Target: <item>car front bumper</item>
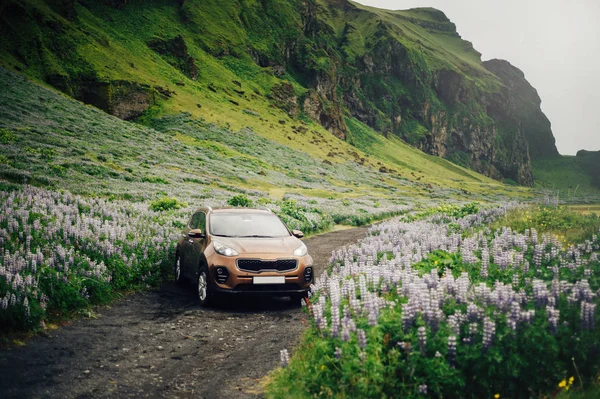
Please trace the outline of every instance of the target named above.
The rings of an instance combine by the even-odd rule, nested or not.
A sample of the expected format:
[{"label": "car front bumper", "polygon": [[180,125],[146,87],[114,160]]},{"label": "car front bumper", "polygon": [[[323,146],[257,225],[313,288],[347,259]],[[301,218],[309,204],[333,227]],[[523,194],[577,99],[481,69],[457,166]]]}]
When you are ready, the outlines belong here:
[{"label": "car front bumper", "polygon": [[[252,272],[239,269],[236,262],[236,258],[227,257],[216,254],[212,256],[208,257],[209,263],[209,272],[212,292],[221,292],[219,293],[283,296],[306,294],[310,290],[310,285],[314,280],[314,271],[313,269],[311,281],[306,281],[304,275],[305,269],[312,266],[313,262],[312,258],[308,255],[293,258],[297,259],[297,266],[294,270],[284,271],[266,270],[262,271]],[[277,284],[254,284],[254,277],[276,277],[283,278],[283,283]],[[217,282],[216,270],[220,267],[225,267],[228,272],[228,277],[225,283],[222,284]],[[277,259],[271,254],[249,254],[248,258],[268,260]]]}]

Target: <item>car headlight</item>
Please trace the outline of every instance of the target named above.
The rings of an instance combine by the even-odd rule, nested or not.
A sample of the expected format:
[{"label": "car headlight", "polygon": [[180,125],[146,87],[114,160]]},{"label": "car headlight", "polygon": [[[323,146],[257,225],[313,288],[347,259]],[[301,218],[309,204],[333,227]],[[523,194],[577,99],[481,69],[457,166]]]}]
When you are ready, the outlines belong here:
[{"label": "car headlight", "polygon": [[294,250],[293,254],[296,256],[303,256],[307,254],[307,248],[305,244],[303,242],[298,248]]},{"label": "car headlight", "polygon": [[235,250],[231,248],[227,247],[220,243],[216,241],[213,241],[213,246],[215,250],[215,252],[221,255],[230,257],[233,256],[237,256],[238,252]]}]

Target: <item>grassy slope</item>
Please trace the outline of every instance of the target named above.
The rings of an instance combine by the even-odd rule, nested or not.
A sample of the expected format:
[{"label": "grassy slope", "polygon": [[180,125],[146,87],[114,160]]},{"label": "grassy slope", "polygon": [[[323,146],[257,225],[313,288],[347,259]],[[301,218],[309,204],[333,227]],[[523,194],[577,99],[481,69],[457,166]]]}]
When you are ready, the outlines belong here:
[{"label": "grassy slope", "polygon": [[[496,200],[496,195],[523,195],[527,191],[502,185],[492,180],[420,152],[400,142],[390,142],[358,122],[349,120],[358,148],[367,143],[382,152],[382,165],[401,165],[414,182],[404,178],[397,173],[381,173],[375,158],[371,158],[375,166],[362,166],[354,161],[341,160],[330,165],[311,155],[263,138],[250,129],[234,132],[193,118],[187,113],[153,119],[149,127],[120,120],[90,106],[86,106],[50,89],[43,88],[7,71],[0,70],[0,84],[8,89],[0,94],[1,130],[0,161],[3,165],[2,177],[18,182],[28,181],[48,186],[63,187],[77,193],[140,198],[177,194],[184,199],[203,198],[224,198],[232,192],[246,192],[278,198],[287,193],[315,197],[333,198],[369,196],[374,197],[411,197],[423,195],[445,198],[465,196],[462,189],[481,194],[480,199]],[[339,141],[338,148],[349,145]],[[447,188],[451,182],[456,188]]]},{"label": "grassy slope", "polygon": [[[487,192],[490,200],[496,199],[496,194],[523,195],[526,190],[503,186],[492,180],[414,149],[397,140],[387,140],[353,119],[348,119],[351,135],[363,137],[354,141],[358,148],[336,138],[317,124],[303,119],[293,119],[270,103],[267,97],[271,87],[280,81],[269,68],[261,68],[242,50],[249,39],[261,45],[260,38],[248,37],[253,32],[222,21],[238,20],[238,12],[233,5],[210,1],[185,3],[187,23],[182,25],[177,7],[172,1],[160,0],[146,3],[142,8],[134,0],[120,11],[92,2],[76,3],[77,24],[67,20],[39,0],[24,1],[28,8],[43,16],[45,23],[60,24],[64,30],[60,45],[75,48],[77,63],[59,61],[53,53],[29,54],[22,59],[3,57],[0,63],[10,69],[18,68],[39,82],[47,73],[68,74],[67,68],[81,67],[83,73],[91,69],[99,80],[123,79],[167,88],[175,93],[149,110],[144,120],[186,112],[191,120],[201,121],[199,131],[220,132],[212,135],[184,129],[177,135],[161,136],[142,127],[128,124],[79,106],[73,102],[45,91],[38,95],[39,88],[14,86],[4,93],[0,123],[23,137],[23,143],[31,142],[38,146],[48,144],[45,134],[34,136],[36,120],[55,120],[50,125],[54,132],[72,130],[70,142],[56,152],[62,163],[75,158],[66,149],[80,140],[86,163],[103,164],[94,157],[100,151],[129,147],[132,154],[127,162],[104,165],[121,179],[140,180],[143,173],[135,171],[131,161],[133,154],[157,152],[158,165],[172,165],[168,168],[148,167],[146,174],[164,176],[169,183],[181,181],[181,173],[204,176],[213,184],[237,169],[214,161],[200,172],[188,159],[170,162],[158,148],[177,149],[175,142],[183,142],[195,157],[203,157],[207,149],[193,139],[228,140],[234,133],[251,126],[254,140],[278,143],[275,148],[296,153],[306,163],[316,166],[306,173],[293,166],[269,165],[269,176],[225,177],[225,182],[244,188],[256,188],[279,198],[286,190],[311,195],[329,196],[338,191],[352,191],[352,195],[389,195],[394,187],[403,195],[432,195],[432,188],[439,191],[434,195],[462,197]],[[149,48],[146,43],[154,37],[170,38],[182,34],[201,72],[197,80],[190,79]],[[386,11],[384,17],[411,31],[427,46],[439,37]],[[113,141],[95,144],[77,134],[83,131],[93,131]],[[280,13],[290,26],[299,23],[292,12],[281,5]],[[35,98],[49,96],[59,105],[39,108]],[[268,153],[248,156],[256,163],[249,168],[257,172],[256,162],[271,162]],[[98,181],[98,186],[90,191],[107,192],[114,190],[104,181]],[[29,110],[31,118],[18,118],[17,104]],[[126,184],[135,195],[147,189],[143,185]],[[226,56],[216,58],[209,52],[224,50],[238,57]],[[307,180],[328,181],[320,187],[308,187]],[[371,30],[374,13],[360,26]],[[299,95],[305,90],[287,75]],[[380,166],[395,170],[394,174],[378,173]],[[27,169],[26,164],[13,161],[13,169]],[[365,167],[356,166],[357,156],[365,159]],[[449,62],[457,65],[465,60],[449,57]],[[330,169],[326,179],[322,178],[321,169]],[[22,96],[22,90],[33,91],[30,97]],[[289,189],[281,190],[282,181],[291,178],[285,185]],[[420,11],[408,12],[411,17],[419,17]],[[122,131],[132,131],[129,136],[119,137]],[[257,7],[257,2],[247,1],[248,7]],[[324,159],[332,163],[331,167],[321,164]],[[306,132],[298,132],[297,126],[306,127]],[[8,50],[0,45],[0,52],[5,55]],[[58,45],[50,37],[48,45]],[[3,81],[13,80],[3,73]],[[245,151],[242,140],[236,143]],[[172,123],[168,129],[178,129]],[[161,192],[170,191],[163,186]]]},{"label": "grassy slope", "polygon": [[592,179],[581,164],[581,160],[574,156],[560,156],[560,157],[537,160],[532,162],[536,188],[550,190],[553,194],[558,194],[561,200],[577,202],[597,202],[600,197],[600,190],[592,184]]},{"label": "grassy slope", "polygon": [[430,8],[421,8],[406,10],[391,11],[362,5],[357,3],[352,3],[361,10],[369,12],[359,14],[369,16],[356,23],[364,37],[371,36],[373,27],[381,20],[395,27],[396,39],[409,48],[418,49],[424,56],[428,64],[433,70],[447,68],[452,69],[477,82],[481,87],[485,87],[491,91],[499,91],[501,84],[497,77],[483,67],[479,53],[474,49],[470,43],[463,40],[454,31],[448,32],[442,30],[426,28],[412,21],[421,20],[431,23],[453,26],[452,23],[439,21],[434,17],[441,12]]}]

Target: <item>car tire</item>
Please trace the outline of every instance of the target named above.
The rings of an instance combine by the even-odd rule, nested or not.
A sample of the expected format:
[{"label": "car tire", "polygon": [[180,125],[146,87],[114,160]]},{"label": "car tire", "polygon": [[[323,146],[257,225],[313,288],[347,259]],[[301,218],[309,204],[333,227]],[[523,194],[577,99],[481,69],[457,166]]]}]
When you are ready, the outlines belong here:
[{"label": "car tire", "polygon": [[295,294],[291,296],[291,301],[294,306],[301,306],[302,304],[302,300],[307,296],[304,294]]},{"label": "car tire", "polygon": [[212,302],[213,296],[209,288],[209,284],[208,277],[209,276],[208,271],[206,267],[200,267],[198,272],[198,276],[196,286],[196,292],[201,306],[206,307],[210,306]]},{"label": "car tire", "polygon": [[175,262],[173,267],[174,279],[177,284],[181,285],[184,283],[184,279],[182,271],[181,259],[179,253],[177,253],[176,256]]}]

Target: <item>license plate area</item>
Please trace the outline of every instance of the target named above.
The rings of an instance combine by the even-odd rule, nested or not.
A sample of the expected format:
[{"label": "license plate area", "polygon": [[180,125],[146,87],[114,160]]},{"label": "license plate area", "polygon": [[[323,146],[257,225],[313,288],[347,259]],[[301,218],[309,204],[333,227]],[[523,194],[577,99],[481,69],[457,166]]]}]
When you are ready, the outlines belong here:
[{"label": "license plate area", "polygon": [[284,284],[285,282],[285,276],[264,276],[260,277],[253,277],[253,284]]}]

